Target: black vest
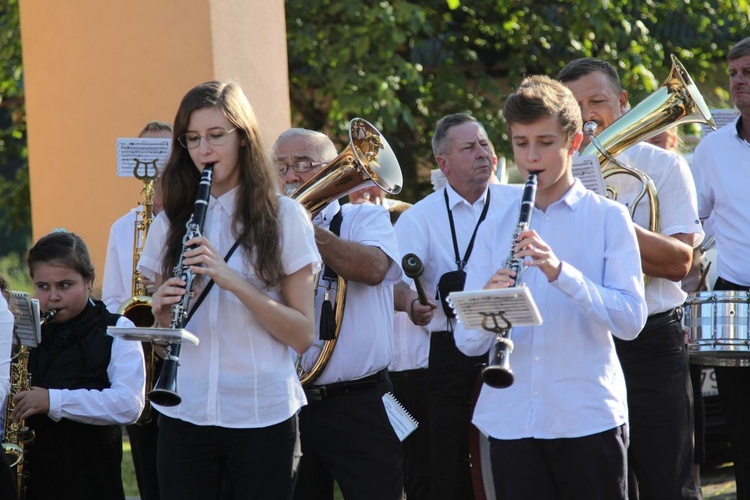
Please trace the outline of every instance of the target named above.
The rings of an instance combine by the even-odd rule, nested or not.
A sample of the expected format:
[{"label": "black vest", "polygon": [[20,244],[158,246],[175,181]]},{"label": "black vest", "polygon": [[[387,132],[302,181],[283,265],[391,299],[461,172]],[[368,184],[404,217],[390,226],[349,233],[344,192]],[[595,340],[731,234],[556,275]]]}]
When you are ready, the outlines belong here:
[{"label": "black vest", "polygon": [[107,335],[107,327],[115,325],[120,316],[109,313],[103,303],[89,301],[80,315],[64,324],[50,324],[42,328],[42,343],[29,354],[29,370],[32,375],[32,385],[52,389],[102,389],[110,387],[107,370],[110,360],[113,338]]}]

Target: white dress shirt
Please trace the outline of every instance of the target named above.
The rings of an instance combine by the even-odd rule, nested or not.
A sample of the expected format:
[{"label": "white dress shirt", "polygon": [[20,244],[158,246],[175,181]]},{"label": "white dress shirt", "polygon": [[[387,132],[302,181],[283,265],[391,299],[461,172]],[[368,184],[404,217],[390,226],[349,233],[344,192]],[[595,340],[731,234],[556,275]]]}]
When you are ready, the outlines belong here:
[{"label": "white dress shirt", "polygon": [[717,248],[717,272],[719,276],[733,283],[750,287],[750,261],[747,257],[747,250],[750,243],[750,203],[746,202],[750,183],[750,144],[739,136],[737,130],[741,116],[732,122],[706,136],[699,144],[695,151],[693,159],[693,172],[698,193],[698,204],[700,219],[712,219]]},{"label": "white dress shirt", "polygon": [[7,299],[0,293],[0,409],[4,409],[10,389],[10,368],[13,339],[14,315],[9,311]]},{"label": "white dress shirt", "polygon": [[391,363],[388,368],[391,372],[403,371],[416,369],[427,368],[429,360],[430,334],[426,327],[415,325],[408,316],[406,312],[395,312],[394,319],[394,353]]},{"label": "white dress shirt", "polygon": [[132,296],[133,255],[134,249],[134,239],[136,215],[143,209],[139,208],[131,210],[126,214],[115,221],[111,227],[109,237],[102,284],[102,300],[110,312],[116,313],[121,305]]},{"label": "white dress shirt", "polygon": [[[78,389],[48,389],[50,405],[48,416],[55,421],[65,418],[70,420],[87,424],[102,425],[121,424],[125,425],[134,423],[144,408],[145,372],[143,353],[141,343],[114,338],[112,343],[110,360],[106,371],[111,387],[100,390]],[[121,316],[116,323],[116,327],[134,327],[133,322]]]},{"label": "white dress shirt", "polygon": [[[388,212],[383,207],[367,203],[341,205],[337,202],[331,202],[313,221],[314,225],[329,229],[331,220],[341,206],[343,218],[339,236],[346,240],[381,249],[389,259],[389,266],[385,278],[380,284],[373,286],[351,281],[347,281],[346,301],[339,338],[329,362],[314,384],[319,385],[356,380],[373,374],[389,366],[393,352],[393,285],[400,281],[402,274],[399,262],[398,246]],[[316,342],[303,357],[303,366],[309,368],[318,356],[322,343],[316,331]],[[318,327],[325,289],[319,285],[316,295],[315,303],[316,315],[316,328]]]},{"label": "white dress shirt", "polygon": [[[266,427],[286,420],[298,411],[306,401],[286,345],[272,335],[234,294],[215,285],[185,328],[200,338],[200,345],[183,345],[180,355],[180,367],[177,378],[181,404],[173,407],[155,405],[162,414],[198,425],[213,425],[232,428],[251,428]],[[281,236],[280,243],[281,259],[284,273],[289,275],[312,263],[314,273],[319,269],[320,259],[315,243],[309,215],[300,204],[285,197],[279,197],[278,201]],[[231,229],[238,188],[217,198],[210,197],[203,235],[225,256],[236,240]],[[161,271],[163,242],[168,228],[168,220],[162,212],[153,223],[138,267],[149,279]],[[283,303],[280,286],[267,290],[256,275],[252,262],[243,247],[239,247],[229,259],[228,265],[271,299]]]},{"label": "white dress shirt", "polygon": [[[531,225],[563,263],[558,279],[551,284],[537,267],[527,267],[522,279],[530,290],[543,318],[543,325],[534,327],[513,327],[512,336],[515,347],[510,357],[510,365],[515,375],[515,383],[504,390],[483,385],[472,422],[485,434],[498,439],[543,438],[574,438],[593,434],[617,427],[627,421],[626,386],[612,336],[627,340],[635,338],[645,323],[647,316],[642,284],[639,250],[632,223],[624,207],[586,190],[578,180],[562,199],[549,206],[546,212],[534,209]],[[482,289],[488,280],[505,262],[510,251],[512,235],[518,220],[520,202],[482,224],[468,268],[466,290]],[[485,330],[469,330],[459,327],[455,334],[457,346],[467,355],[481,355],[494,344],[495,334]]]},{"label": "white dress shirt", "polygon": [[[703,241],[703,231],[698,217],[695,184],[689,167],[683,157],[648,143],[639,143],[627,149],[619,155],[617,159],[646,173],[653,181],[658,194],[660,216],[659,221],[659,233],[669,236],[680,233],[694,235],[692,243],[693,249]],[[687,295],[681,290],[681,283],[662,278],[650,277],[646,289],[646,300],[648,305],[649,315],[665,312],[683,304]],[[617,191],[617,201],[629,208],[642,187],[638,180],[628,175],[617,175],[608,178],[607,184],[615,187]],[[648,228],[648,198],[644,195],[635,212],[635,223],[644,228]]]},{"label": "white dress shirt", "polygon": [[[449,203],[454,219],[459,256],[463,259],[475,228],[485,205],[487,191],[473,204],[469,203],[447,184],[445,188],[432,193],[400,215],[395,227],[399,247],[403,255],[414,253],[423,261],[424,269],[421,279],[426,292],[434,299],[438,282],[444,273],[457,270],[453,240],[443,191],[447,190]],[[520,198],[521,189],[516,186],[490,184],[488,188],[491,192],[487,218],[500,211]],[[449,331],[448,319],[439,303],[432,320],[427,326],[428,332]],[[411,283],[411,279],[405,278],[406,283]],[[469,262],[475,257],[472,252]]]}]

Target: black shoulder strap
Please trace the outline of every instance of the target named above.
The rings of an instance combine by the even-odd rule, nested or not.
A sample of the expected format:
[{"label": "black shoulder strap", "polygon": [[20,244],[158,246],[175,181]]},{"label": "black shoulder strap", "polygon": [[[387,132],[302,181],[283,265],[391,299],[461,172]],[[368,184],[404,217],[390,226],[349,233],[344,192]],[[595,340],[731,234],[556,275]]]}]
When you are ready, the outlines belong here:
[{"label": "black shoulder strap", "polygon": [[[190,320],[193,316],[195,312],[206,297],[213,286],[215,282],[211,279],[201,293],[192,309],[191,309],[185,322],[186,326]],[[224,258],[225,263],[226,261],[227,263],[231,256],[238,247],[240,243],[238,239],[230,249]]]},{"label": "black shoulder strap", "polygon": [[456,264],[459,270],[463,270],[471,254],[478,229],[481,224],[486,217],[490,203],[490,198],[491,192],[488,186],[484,208],[476,225],[463,259],[460,258],[454,223],[448,199],[447,188],[444,188],[444,196],[449,219],[453,242]]},{"label": "black shoulder strap", "polygon": [[[338,237],[340,237],[340,230],[343,218],[341,207],[338,212],[334,216],[331,220],[329,231]],[[338,276],[336,272],[329,266],[325,264],[323,274],[323,279],[328,280],[337,280]]]}]

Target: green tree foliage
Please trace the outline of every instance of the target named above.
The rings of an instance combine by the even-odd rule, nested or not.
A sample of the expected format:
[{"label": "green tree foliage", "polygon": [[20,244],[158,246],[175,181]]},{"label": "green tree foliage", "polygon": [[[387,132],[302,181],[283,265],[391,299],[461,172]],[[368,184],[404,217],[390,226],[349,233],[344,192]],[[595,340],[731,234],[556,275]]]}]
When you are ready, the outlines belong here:
[{"label": "green tree foliage", "polygon": [[19,14],[17,0],[6,0],[0,7],[0,86],[0,199],[4,200],[0,206],[0,256],[11,252],[23,252],[27,249],[31,234],[29,184],[26,139],[26,128]]},{"label": "green tree foliage", "polygon": [[677,55],[699,85],[710,105],[727,105],[724,56],[729,47],[748,33],[749,13],[748,0],[607,0],[585,4],[572,0],[511,2],[507,0],[396,0],[375,2],[324,0],[286,0],[290,90],[294,124],[327,132],[334,138],[346,138],[347,122],[357,115],[370,121],[382,131],[398,155],[405,178],[404,192],[398,198],[414,201],[429,191],[428,170],[434,166],[429,141],[436,121],[444,114],[461,111],[473,113],[485,126],[500,152],[510,152],[500,110],[506,93],[526,74],[554,74],[572,59],[589,56],[600,57],[616,64],[633,103],[637,103],[667,78],[670,54]]}]

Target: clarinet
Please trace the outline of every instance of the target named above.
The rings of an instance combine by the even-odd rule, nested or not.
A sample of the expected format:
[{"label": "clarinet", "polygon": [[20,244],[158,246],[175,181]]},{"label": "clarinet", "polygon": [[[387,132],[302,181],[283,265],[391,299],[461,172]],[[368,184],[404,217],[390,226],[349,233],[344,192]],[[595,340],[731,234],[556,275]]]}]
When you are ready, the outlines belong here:
[{"label": "clarinet", "polygon": [[[171,329],[183,329],[187,323],[189,303],[193,295],[192,291],[196,277],[183,262],[185,252],[195,247],[186,244],[190,239],[200,237],[203,231],[210,193],[214,163],[209,163],[204,168],[200,181],[192,215],[186,224],[186,232],[183,238],[183,245],[177,265],[173,268],[173,276],[178,277],[186,283],[185,288],[186,292],[182,297],[181,301],[172,306],[172,317],[170,325]],[[159,378],[153,389],[148,395],[150,401],[158,405],[171,407],[181,403],[181,398],[177,392],[177,376],[181,343],[170,343],[166,346],[164,361]]]},{"label": "clarinet", "polygon": [[[482,371],[482,380],[488,385],[495,388],[506,388],[512,385],[514,381],[514,376],[509,363],[509,356],[513,349],[512,334],[512,324],[500,314],[506,325],[502,327],[495,326],[491,330],[496,332],[495,342],[491,350],[488,364]],[[529,228],[535,203],[538,172],[530,172],[524,187],[519,218],[513,234],[510,253],[503,267],[513,270],[516,274],[514,287],[519,286],[525,286],[521,282],[522,275],[524,270],[523,259],[514,257],[516,249],[517,239],[521,233]],[[485,317],[485,323],[489,318]]]}]

